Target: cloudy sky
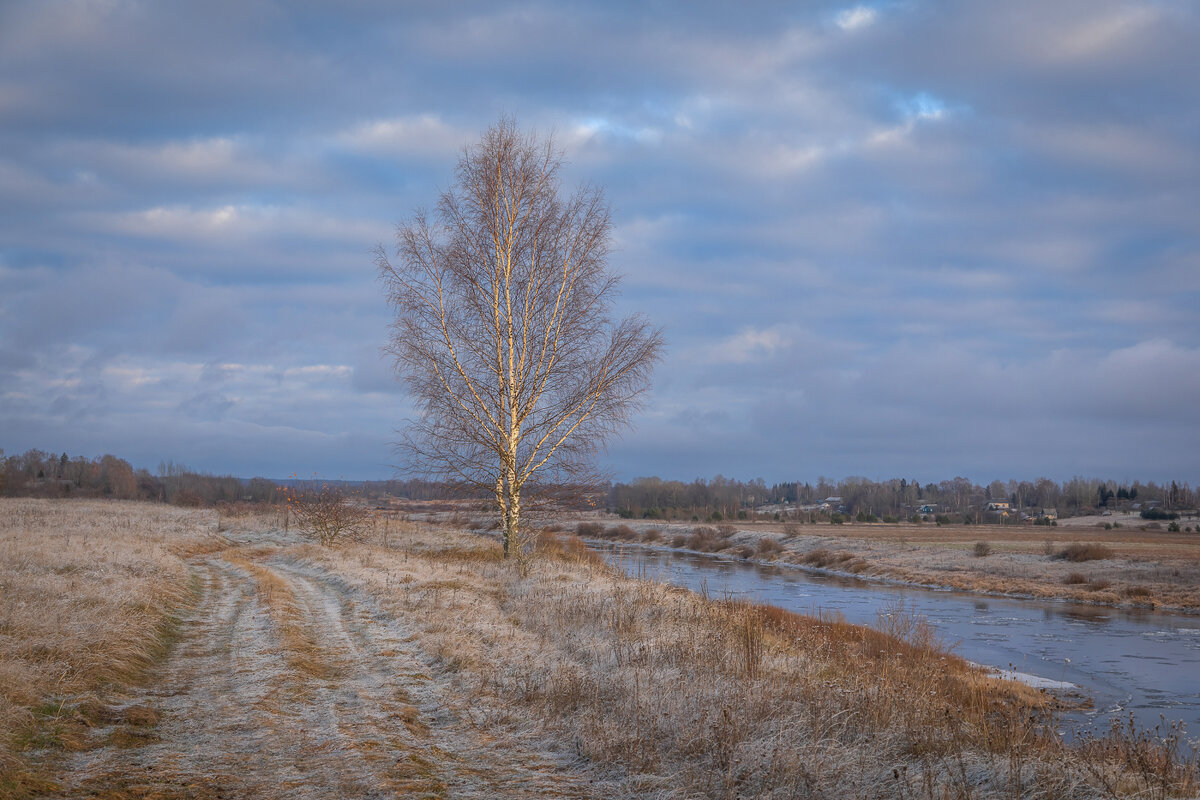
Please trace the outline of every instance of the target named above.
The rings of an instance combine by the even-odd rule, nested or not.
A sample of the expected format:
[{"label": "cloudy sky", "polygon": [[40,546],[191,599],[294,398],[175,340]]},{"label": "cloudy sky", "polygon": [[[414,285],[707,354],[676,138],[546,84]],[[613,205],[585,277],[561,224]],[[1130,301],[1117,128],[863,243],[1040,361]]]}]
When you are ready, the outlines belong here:
[{"label": "cloudy sky", "polygon": [[385,478],[408,402],[379,353],[389,317],[369,251],[449,183],[458,154],[503,113],[559,142],[568,157],[567,181],[602,184],[616,220],[611,268],[624,275],[621,311],[643,311],[664,328],[670,346],[634,432],[610,446],[606,463],[617,477],[815,479],[818,475],[931,480],[1091,476],[1200,482],[1200,18],[1194,2],[915,0],[877,4],[225,2],[0,1],[0,445],[9,455],[33,447],[92,456],[111,451],[151,470],[164,458],[218,473]]}]

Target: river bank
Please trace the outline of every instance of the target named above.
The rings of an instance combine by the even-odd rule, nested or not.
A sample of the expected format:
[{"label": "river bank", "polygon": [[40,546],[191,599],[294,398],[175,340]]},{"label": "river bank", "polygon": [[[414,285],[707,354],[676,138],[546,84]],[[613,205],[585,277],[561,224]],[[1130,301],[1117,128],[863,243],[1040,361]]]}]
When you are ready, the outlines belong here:
[{"label": "river bank", "polygon": [[561,523],[559,527],[593,538],[719,554],[925,588],[966,591],[988,596],[1051,599],[1103,606],[1200,613],[1200,534],[1128,527],[1105,530],[1103,524],[1054,527],[885,524],[810,524],[748,523],[726,524],[670,523],[593,518]]}]

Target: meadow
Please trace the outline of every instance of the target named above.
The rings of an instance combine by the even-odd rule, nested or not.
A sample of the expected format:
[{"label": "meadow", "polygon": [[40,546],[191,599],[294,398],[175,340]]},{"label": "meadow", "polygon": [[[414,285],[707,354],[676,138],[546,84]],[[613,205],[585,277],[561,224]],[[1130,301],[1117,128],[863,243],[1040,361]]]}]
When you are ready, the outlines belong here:
[{"label": "meadow", "polygon": [[616,575],[568,532],[544,531],[531,575],[523,577],[502,559],[499,542],[457,526],[378,516],[368,541],[330,549],[307,542],[274,511],[217,512],[134,503],[7,500],[0,503],[0,667],[2,671],[0,797],[651,797],[1161,797],[1194,794],[1200,786],[1197,760],[1173,735],[1121,730],[1067,746],[1055,733],[1057,697],[988,676],[945,650],[922,622],[895,609],[874,628],[709,597]]}]

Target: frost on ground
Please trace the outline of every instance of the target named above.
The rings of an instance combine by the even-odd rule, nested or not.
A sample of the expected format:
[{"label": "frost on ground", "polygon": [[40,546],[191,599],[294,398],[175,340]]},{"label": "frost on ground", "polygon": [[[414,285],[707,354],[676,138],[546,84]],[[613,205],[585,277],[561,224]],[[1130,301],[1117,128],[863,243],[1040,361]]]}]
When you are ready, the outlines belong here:
[{"label": "frost on ground", "polygon": [[73,756],[64,770],[62,797],[270,797],[274,798],[387,797],[580,797],[568,765],[509,741],[493,740],[472,724],[446,684],[404,626],[348,584],[318,568],[287,559],[276,547],[241,545],[196,559],[194,566],[200,578],[200,598],[182,625],[180,642],[144,691],[128,695],[119,705],[134,712],[109,715],[121,721],[100,732],[107,744]]},{"label": "frost on ground", "polygon": [[[745,602],[719,600],[617,575],[575,538],[544,532],[532,571],[523,577],[503,560],[499,543],[454,527],[378,518],[371,541],[340,548],[317,548],[278,528],[278,513],[247,510],[248,519],[130,504],[21,504],[11,525],[0,512],[0,678],[0,722],[10,717],[0,761],[0,800],[33,797],[169,800],[176,798],[524,798],[528,797],[683,798],[1143,797],[1160,787],[1184,796],[1200,785],[1200,764],[1169,740],[1132,731],[1073,746],[1053,731],[1056,698],[1012,681],[995,680],[936,646],[922,621],[895,614],[883,631],[848,624],[834,615],[806,616]],[[79,675],[69,683],[32,680],[47,672]],[[124,657],[123,670],[99,669]],[[26,691],[10,690],[23,675]]]}]

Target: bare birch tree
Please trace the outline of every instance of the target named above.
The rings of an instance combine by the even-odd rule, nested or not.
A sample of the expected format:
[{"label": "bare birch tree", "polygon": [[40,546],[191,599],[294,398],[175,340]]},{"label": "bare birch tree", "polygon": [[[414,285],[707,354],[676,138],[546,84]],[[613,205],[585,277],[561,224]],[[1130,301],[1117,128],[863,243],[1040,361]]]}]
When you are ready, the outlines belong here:
[{"label": "bare birch tree", "polygon": [[459,158],[452,187],[442,193],[432,219],[423,210],[397,228],[394,256],[379,246],[376,260],[395,315],[387,350],[416,404],[418,414],[402,432],[400,446],[410,472],[487,492],[493,497],[502,526],[505,558],[516,556],[525,567],[522,503],[555,487],[582,485],[603,443],[627,426],[663,349],[662,334],[639,315],[614,322],[609,316],[619,280],[607,268],[611,229],[610,212],[600,189],[586,186],[568,197],[559,192],[560,153],[551,141],[520,132],[511,120],[501,120]]}]

